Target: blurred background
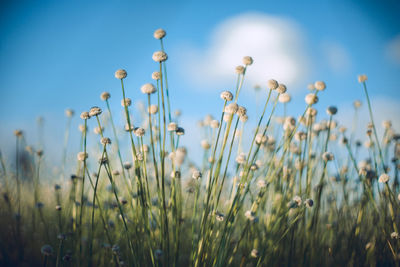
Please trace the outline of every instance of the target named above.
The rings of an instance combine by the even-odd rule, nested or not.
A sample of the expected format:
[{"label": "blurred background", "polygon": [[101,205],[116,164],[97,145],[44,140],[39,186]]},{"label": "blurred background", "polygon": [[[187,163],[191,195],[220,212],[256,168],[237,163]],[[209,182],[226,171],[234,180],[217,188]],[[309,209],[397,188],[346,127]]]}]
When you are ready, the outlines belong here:
[{"label": "blurred background", "polygon": [[[218,117],[222,108],[222,102],[219,95],[222,90],[234,90],[236,81],[235,66],[242,64],[242,56],[253,56],[254,64],[248,68],[243,89],[238,103],[249,109],[249,127],[255,124],[266,98],[266,83],[271,77],[287,85],[292,100],[288,107],[288,115],[299,116],[305,108],[304,97],[307,93],[307,85],[317,80],[325,80],[327,87],[316,106],[320,111],[319,118],[327,117],[324,110],[330,105],[336,105],[339,111],[336,119],[342,124],[351,127],[354,100],[359,99],[363,102],[359,125],[362,139],[368,117],[364,93],[356,78],[358,74],[368,74],[367,82],[377,123],[390,118],[396,131],[400,130],[400,17],[400,1],[199,1],[152,1],[148,3],[136,3],[131,1],[12,1],[2,0],[0,6],[0,88],[2,101],[0,105],[0,150],[10,158],[15,147],[14,129],[23,129],[28,144],[44,146],[46,158],[57,164],[61,162],[61,153],[66,123],[65,108],[75,110],[68,152],[79,152],[79,114],[95,105],[106,108],[99,96],[104,90],[111,93],[110,103],[118,124],[122,127],[120,82],[114,78],[115,69],[124,68],[129,74],[125,81],[127,94],[137,105],[147,99],[140,92],[140,85],[151,82],[151,74],[159,67],[150,56],[161,47],[159,41],[153,38],[154,29],[163,28],[167,33],[164,43],[169,57],[167,64],[172,109],[183,111],[178,123],[187,131],[181,141],[195,154],[199,151],[201,138],[196,123],[208,113]],[[134,125],[140,125],[142,119],[134,116]],[[280,107],[276,114],[281,117],[284,110]],[[38,127],[38,117],[43,127]],[[75,159],[75,154],[71,154],[71,160]],[[262,88],[255,90],[257,84]]]}]

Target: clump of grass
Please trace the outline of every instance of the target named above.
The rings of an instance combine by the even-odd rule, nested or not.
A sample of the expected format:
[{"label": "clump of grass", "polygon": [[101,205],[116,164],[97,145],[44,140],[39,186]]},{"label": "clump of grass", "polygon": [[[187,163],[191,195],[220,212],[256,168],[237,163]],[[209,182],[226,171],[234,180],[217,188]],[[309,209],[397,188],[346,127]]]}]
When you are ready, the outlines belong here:
[{"label": "clump of grass", "polygon": [[[334,119],[338,109],[333,106],[327,108],[327,121],[314,107],[326,88],[326,84],[320,80],[309,86],[310,92],[306,95],[304,111],[297,119],[287,115],[286,106],[292,101],[285,85],[271,78],[265,86],[257,86],[260,100],[265,103],[254,128],[250,125],[246,107],[240,105],[240,93],[243,88],[247,71],[251,71],[253,59],[247,56],[243,58],[243,65],[236,67],[236,85],[232,91],[222,91],[220,112],[215,119],[209,114],[199,124],[204,139],[198,141],[203,149],[203,162],[193,163],[187,149],[179,145],[180,138],[184,138],[185,130],[179,124],[179,112],[172,113],[166,66],[168,57],[164,47],[165,30],[159,29],[153,35],[160,42],[160,50],[152,54],[157,70],[152,75],[155,85],[146,82],[141,88],[147,103],[141,118],[142,122],[140,128],[133,124],[130,98],[126,94],[124,80],[129,78],[126,70],[116,70],[115,77],[120,81],[125,133],[119,134],[109,103],[111,93],[103,92],[100,97],[104,104],[107,112],[96,106],[81,113],[81,145],[76,160],[76,172],[66,178],[65,171],[70,126],[73,114],[72,110],[67,111],[67,122],[59,181],[43,179],[45,156],[43,150],[27,146],[27,168],[21,168],[21,155],[25,142],[23,131],[16,131],[16,148],[15,169],[11,169],[1,153],[1,175],[0,228],[0,263],[4,266],[30,265],[59,266],[195,266],[342,265],[399,265],[399,253],[399,181],[400,135],[395,133],[390,122],[385,122],[383,139],[379,139],[364,75],[359,77],[366,95],[371,122],[366,128],[367,142],[363,155],[360,141],[355,140],[359,102],[355,104],[354,126],[350,133]],[[278,105],[284,105],[284,118],[277,117]],[[122,146],[120,140],[129,137],[129,147]],[[95,128],[95,137],[89,135],[88,125]],[[97,145],[89,146],[87,141],[94,138]],[[105,136],[105,129],[113,136]]]}]

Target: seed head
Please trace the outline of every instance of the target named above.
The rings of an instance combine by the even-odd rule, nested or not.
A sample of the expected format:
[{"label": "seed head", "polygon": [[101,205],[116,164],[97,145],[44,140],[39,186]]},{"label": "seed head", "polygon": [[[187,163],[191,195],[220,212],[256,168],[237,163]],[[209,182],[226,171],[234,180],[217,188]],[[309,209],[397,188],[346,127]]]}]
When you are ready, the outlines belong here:
[{"label": "seed head", "polygon": [[151,114],[156,114],[158,111],[158,106],[156,105],[152,105],[148,107],[148,112]]},{"label": "seed head", "polygon": [[239,107],[238,106],[236,103],[230,103],[229,105],[225,106],[225,108],[224,112],[228,114],[235,114],[237,112]]},{"label": "seed head", "polygon": [[319,91],[321,91],[325,90],[326,86],[325,82],[321,81],[316,81],[314,84],[315,89]]},{"label": "seed head", "polygon": [[152,79],[155,80],[160,80],[161,78],[161,73],[157,71],[156,71],[152,73]]},{"label": "seed head", "polygon": [[392,126],[392,122],[390,120],[386,120],[382,122],[382,124],[383,128],[387,130],[391,128]]},{"label": "seed head", "polygon": [[156,88],[153,84],[149,83],[145,83],[147,84],[144,84],[141,88],[142,93],[145,94],[152,94],[156,92]]},{"label": "seed head", "polygon": [[176,131],[178,127],[177,123],[173,122],[172,122],[168,124],[167,130],[170,131]]},{"label": "seed head", "polygon": [[283,93],[279,95],[279,102],[283,103],[287,103],[291,101],[291,96],[287,93]]},{"label": "seed head", "polygon": [[287,90],[286,86],[283,84],[279,84],[276,90],[277,90],[278,93],[282,94],[286,92]]},{"label": "seed head", "polygon": [[368,75],[362,74],[358,76],[358,82],[361,83],[365,83],[363,82],[367,81],[368,77],[366,76]]},{"label": "seed head", "polygon": [[129,128],[129,124],[127,122],[125,125],[125,131],[129,132],[133,131],[135,127],[134,126],[132,123]]},{"label": "seed head", "polygon": [[81,124],[78,126],[78,128],[80,132],[84,132],[87,128],[87,126],[85,130],[85,125]]},{"label": "seed head", "polygon": [[62,209],[61,205],[56,205],[55,208],[57,211],[61,211]]},{"label": "seed head", "polygon": [[251,253],[251,257],[256,258],[260,257],[259,256],[259,251],[256,249],[252,249]]},{"label": "seed head", "polygon": [[101,114],[102,112],[101,108],[100,108],[96,106],[95,106],[91,108],[89,112],[90,117],[95,116],[97,116]]},{"label": "seed head", "polygon": [[391,236],[392,239],[400,239],[400,237],[399,233],[395,232],[392,232],[390,236]]},{"label": "seed head", "polygon": [[194,172],[193,170],[192,177],[193,179],[197,180],[201,178],[202,176],[201,172],[197,170],[195,170]]},{"label": "seed head", "polygon": [[124,107],[128,107],[130,106],[132,101],[131,100],[130,98],[124,98],[126,99],[122,99],[121,102],[121,106]]},{"label": "seed head", "polygon": [[42,157],[44,153],[45,152],[41,149],[40,149],[36,151],[36,153],[38,157]]},{"label": "seed head", "polygon": [[105,145],[110,144],[111,144],[111,139],[106,137],[102,137],[104,138],[101,138],[101,144]]},{"label": "seed head", "polygon": [[165,52],[161,51],[157,51],[153,53],[152,59],[156,62],[163,62],[167,60],[168,58],[167,54]]},{"label": "seed head", "polygon": [[231,101],[233,98],[233,96],[231,92],[229,91],[223,91],[220,95],[221,99],[225,100],[226,101]]},{"label": "seed head", "polygon": [[129,162],[125,162],[124,164],[123,162],[123,167],[127,170],[129,170],[132,166],[133,165]]},{"label": "seed head", "polygon": [[66,109],[65,111],[65,115],[68,117],[72,117],[74,115],[74,111],[71,109]]},{"label": "seed head", "polygon": [[308,83],[307,89],[311,91],[315,90],[315,88],[314,84],[310,83],[309,85]]},{"label": "seed head", "polygon": [[212,120],[210,123],[210,127],[214,129],[215,129],[219,128],[219,124],[220,124],[218,120]]},{"label": "seed head", "polygon": [[166,35],[166,34],[165,30],[164,30],[160,28],[160,29],[155,30],[154,34],[154,38],[157,39],[163,39]]},{"label": "seed head", "polygon": [[239,120],[243,122],[243,123],[247,122],[248,118],[248,115],[246,114],[242,116],[241,115],[239,119],[241,119]]},{"label": "seed head", "polygon": [[314,203],[312,199],[306,199],[304,202],[304,205],[305,203],[306,207],[310,207],[309,208],[313,206]]},{"label": "seed head", "polygon": [[134,129],[134,134],[138,137],[143,137],[145,134],[145,130],[143,129],[144,128],[138,127]]},{"label": "seed head", "polygon": [[124,69],[120,69],[115,72],[115,76],[116,78],[121,80],[127,77],[127,73]]},{"label": "seed head", "polygon": [[331,116],[336,114],[338,110],[337,109],[335,106],[329,106],[326,111],[328,115],[329,115]]},{"label": "seed head", "polygon": [[246,69],[242,66],[240,65],[235,68],[235,72],[238,74],[243,74],[245,70]]},{"label": "seed head", "polygon": [[243,57],[243,64],[247,66],[250,65],[254,64],[253,63],[253,61],[252,57],[248,56],[244,56],[246,57]]},{"label": "seed head", "polygon": [[180,127],[178,127],[176,131],[176,133],[179,137],[180,136],[185,134],[185,132],[184,128]]},{"label": "seed head", "polygon": [[380,183],[386,183],[388,182],[390,178],[388,174],[384,173],[382,174],[381,174],[378,180]]},{"label": "seed head", "polygon": [[305,98],[305,101],[307,105],[312,105],[317,103],[318,101],[318,97],[313,93],[309,93],[311,94],[307,94]]},{"label": "seed head", "polygon": [[277,81],[273,79],[270,79],[267,83],[268,88],[272,90],[276,90],[277,89],[279,85]]},{"label": "seed head", "polygon": [[354,108],[358,109],[359,108],[360,108],[362,104],[360,100],[355,100],[353,103]]},{"label": "seed head", "polygon": [[23,134],[22,130],[16,130],[15,129],[14,134],[16,137],[21,137]]},{"label": "seed head", "polygon": [[204,140],[201,141],[201,145],[203,149],[207,150],[210,149],[211,146],[210,145],[208,141],[204,139]]},{"label": "seed head", "polygon": [[241,117],[242,116],[246,115],[247,111],[247,109],[245,107],[241,106],[239,106],[237,111],[236,114]]},{"label": "seed head", "polygon": [[103,133],[104,129],[104,127],[95,127],[93,131],[94,131],[94,133],[99,135],[99,134]]},{"label": "seed head", "polygon": [[104,101],[108,100],[111,96],[109,92],[103,92],[102,94],[101,92],[100,99]]},{"label": "seed head", "polygon": [[85,111],[86,112],[82,112],[80,116],[81,119],[85,120],[90,118],[89,112]]},{"label": "seed head", "polygon": [[267,136],[262,134],[263,133],[258,133],[256,136],[255,141],[257,145],[265,144],[268,140],[268,137]]},{"label": "seed head", "polygon": [[80,161],[83,161],[88,158],[88,153],[83,152],[79,152],[77,155],[77,159]]},{"label": "seed head", "polygon": [[324,152],[322,156],[322,157],[325,162],[332,161],[334,159],[334,155],[330,152]]}]

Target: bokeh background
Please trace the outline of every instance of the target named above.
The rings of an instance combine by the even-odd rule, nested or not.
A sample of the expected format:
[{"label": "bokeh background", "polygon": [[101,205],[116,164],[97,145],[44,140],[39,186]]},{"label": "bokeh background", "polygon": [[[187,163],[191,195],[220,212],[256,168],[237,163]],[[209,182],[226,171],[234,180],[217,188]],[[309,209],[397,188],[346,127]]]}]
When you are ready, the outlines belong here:
[{"label": "bokeh background", "polygon": [[[249,127],[255,123],[266,96],[265,86],[268,79],[273,78],[287,85],[292,101],[288,107],[288,114],[297,117],[305,108],[304,99],[308,84],[318,80],[326,81],[327,90],[322,93],[317,107],[320,111],[320,118],[326,117],[324,111],[328,105],[336,105],[339,109],[337,120],[350,127],[353,113],[352,102],[358,98],[364,103],[360,116],[360,135],[362,139],[368,116],[361,85],[357,81],[357,74],[368,74],[368,83],[376,122],[390,118],[397,132],[400,128],[400,1],[394,1],[152,1],[148,3],[131,1],[3,1],[0,5],[0,84],[1,95],[0,114],[0,150],[6,155],[11,155],[15,145],[13,129],[23,129],[29,144],[44,146],[47,159],[57,164],[61,162],[61,153],[66,120],[64,109],[71,108],[77,112],[73,120],[69,151],[79,151],[79,114],[95,105],[105,108],[99,96],[102,91],[111,92],[111,104],[117,120],[122,127],[120,82],[114,78],[115,69],[124,68],[129,73],[126,82],[127,96],[137,103],[146,99],[139,90],[142,84],[152,82],[151,73],[159,67],[151,58],[153,52],[160,49],[160,43],[152,37],[154,30],[161,27],[167,31],[165,47],[169,57],[167,64],[172,108],[183,110],[179,123],[187,130],[182,142],[196,155],[200,148],[201,135],[195,123],[207,114],[219,115],[222,105],[219,94],[222,90],[234,90],[236,78],[234,70],[245,55],[254,57],[254,64],[249,67],[239,103],[249,109]],[[44,131],[38,130],[37,117],[43,118]],[[256,84],[262,87],[258,92],[254,88]],[[140,118],[134,119],[136,125],[141,123]],[[282,115],[283,110],[279,108],[276,115]]]}]

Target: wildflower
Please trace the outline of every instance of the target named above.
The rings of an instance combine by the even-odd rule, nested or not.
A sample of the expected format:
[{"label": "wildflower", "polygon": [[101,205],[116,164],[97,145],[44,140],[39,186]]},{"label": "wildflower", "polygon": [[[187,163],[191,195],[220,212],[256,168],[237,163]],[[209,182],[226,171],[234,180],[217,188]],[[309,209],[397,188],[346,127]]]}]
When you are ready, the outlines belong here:
[{"label": "wildflower", "polygon": [[392,232],[390,236],[391,236],[392,239],[400,239],[399,233],[395,232]]},{"label": "wildflower", "polygon": [[101,92],[100,99],[104,101],[108,100],[111,96],[109,92],[103,92],[102,94]]},{"label": "wildflower", "polygon": [[235,114],[238,110],[239,106],[235,103],[231,103],[225,107],[224,112],[228,114]]},{"label": "wildflower", "polygon": [[291,96],[287,93],[281,93],[283,94],[279,95],[279,99],[278,97],[279,102],[283,103],[287,103],[291,101]]},{"label": "wildflower", "polygon": [[304,205],[305,203],[306,207],[310,207],[309,208],[313,206],[314,203],[312,199],[306,199],[304,202]]},{"label": "wildflower", "polygon": [[256,136],[255,141],[257,145],[261,145],[266,143],[268,140],[268,136],[261,134],[263,133],[258,133]]},{"label": "wildflower", "polygon": [[90,116],[89,112],[85,112],[87,111],[83,112],[82,112],[80,116],[81,119],[85,120],[90,118]]},{"label": "wildflower", "polygon": [[259,256],[259,251],[256,249],[252,249],[251,253],[251,257],[256,258],[260,257]]},{"label": "wildflower", "polygon": [[66,109],[65,111],[65,115],[68,117],[72,117],[74,115],[74,111],[71,109]]},{"label": "wildflower", "polygon": [[85,129],[85,125],[81,124],[78,126],[79,131],[83,132],[88,128],[86,127]]},{"label": "wildflower", "polygon": [[202,140],[201,143],[202,148],[206,150],[210,149],[211,146],[207,140]]},{"label": "wildflower", "polygon": [[326,86],[326,84],[322,81],[316,81],[314,84],[315,89],[319,91],[321,91],[325,90]]},{"label": "wildflower", "polygon": [[267,185],[265,181],[266,180],[260,180],[257,182],[257,186],[260,188],[265,188]]},{"label": "wildflower", "polygon": [[36,153],[38,157],[42,157],[44,153],[43,150],[40,149],[36,151]]},{"label": "wildflower", "polygon": [[41,247],[41,253],[46,256],[51,256],[53,254],[53,250],[52,246],[48,245],[45,245]]},{"label": "wildflower", "polygon": [[83,152],[79,152],[77,155],[77,159],[80,161],[83,161],[88,158],[88,153]]},{"label": "wildflower", "polygon": [[309,85],[308,83],[307,89],[311,91],[315,90],[315,88],[314,84],[310,83]]},{"label": "wildflower", "polygon": [[100,134],[104,131],[104,127],[98,127],[100,126],[96,127],[95,127],[93,131],[94,131],[95,134]]},{"label": "wildflower", "polygon": [[282,94],[286,92],[287,90],[286,85],[282,84],[279,84],[276,90],[277,90],[278,93]]},{"label": "wildflower", "polygon": [[176,131],[178,127],[177,123],[174,122],[170,122],[167,127],[168,131]]},{"label": "wildflower", "polygon": [[107,144],[111,144],[111,139],[106,137],[102,137],[101,140],[101,144],[106,145]]},{"label": "wildflower", "polygon": [[254,215],[256,214],[250,210],[249,210],[245,212],[245,217],[252,222],[258,222],[258,217]]},{"label": "wildflower", "polygon": [[353,103],[354,108],[358,109],[359,108],[360,108],[362,104],[361,101],[357,100],[356,99]]},{"label": "wildflower", "polygon": [[154,52],[152,57],[155,62],[161,62],[159,63],[166,61],[168,58],[167,54],[165,52],[161,51],[157,51],[155,52]]},{"label": "wildflower", "polygon": [[239,164],[243,164],[246,163],[246,157],[244,153],[240,153],[236,158],[236,162]]},{"label": "wildflower", "polygon": [[120,69],[115,72],[115,76],[116,78],[121,80],[127,77],[127,73],[124,69]]},{"label": "wildflower", "polygon": [[268,88],[272,90],[276,90],[278,87],[278,82],[276,80],[272,79],[270,79],[267,83]]},{"label": "wildflower", "polygon": [[307,94],[305,98],[305,101],[307,105],[312,105],[317,103],[318,102],[318,98],[315,94],[311,93],[309,94]]},{"label": "wildflower", "polygon": [[155,39],[163,39],[166,35],[166,34],[165,30],[164,30],[160,28],[161,29],[157,29],[154,33],[153,35]]},{"label": "wildflower", "polygon": [[156,105],[150,105],[148,108],[148,112],[151,114],[156,114],[158,111],[158,106]]},{"label": "wildflower", "polygon": [[145,134],[145,130],[143,128],[139,127],[134,129],[134,134],[138,137],[143,137]]},{"label": "wildflower", "polygon": [[225,100],[226,101],[231,101],[233,98],[233,96],[231,92],[229,91],[223,91],[220,95],[221,99]]},{"label": "wildflower", "polygon": [[149,83],[145,83],[147,84],[144,84],[141,88],[142,93],[145,94],[152,94],[156,92],[156,88],[153,84]]},{"label": "wildflower", "polygon": [[295,196],[294,198],[293,196],[293,201],[298,205],[296,206],[301,206],[302,202],[302,200],[300,196]]},{"label": "wildflower", "polygon": [[240,118],[240,122],[241,120],[244,124],[248,119],[248,116],[246,115],[242,115],[244,116],[240,116],[239,120]]},{"label": "wildflower", "polygon": [[219,121],[215,120],[212,120],[210,124],[210,127],[215,129],[219,128]]},{"label": "wildflower", "polygon": [[378,181],[381,183],[386,183],[388,182],[390,177],[389,176],[388,174],[384,173],[382,174],[381,174]]},{"label": "wildflower", "polygon": [[217,211],[216,214],[216,220],[219,221],[224,221],[224,219],[225,215]]},{"label": "wildflower", "polygon": [[334,106],[329,106],[326,111],[328,115],[329,115],[331,116],[336,114],[337,112],[337,108]]},{"label": "wildflower", "polygon": [[130,98],[124,98],[126,99],[122,99],[121,102],[121,106],[123,107],[127,107],[131,106],[131,102],[132,102]]},{"label": "wildflower", "polygon": [[161,73],[157,71],[156,71],[152,73],[152,79],[155,80],[160,80],[161,78]]},{"label": "wildflower", "polygon": [[249,56],[245,56],[244,58],[243,56],[243,64],[247,66],[250,65],[252,65],[253,61],[253,58]]},{"label": "wildflower", "polygon": [[235,72],[238,74],[243,74],[245,70],[246,69],[242,66],[240,65],[235,68]]},{"label": "wildflower", "polygon": [[201,172],[197,170],[195,170],[194,172],[193,170],[192,177],[193,179],[197,180],[201,178],[202,176]]},{"label": "wildflower", "polygon": [[178,127],[176,131],[176,133],[179,137],[180,136],[185,134],[185,132],[184,128],[180,127]]},{"label": "wildflower", "polygon": [[241,106],[239,106],[237,111],[236,114],[241,117],[242,116],[246,115],[247,111],[247,109],[245,107]]},{"label": "wildflower", "polygon": [[181,174],[180,171],[172,171],[170,176],[172,177],[170,178],[177,178],[177,179],[181,178]]},{"label": "wildflower", "polygon": [[358,76],[358,82],[361,83],[365,83],[363,82],[367,81],[368,78],[367,75],[363,74],[359,75]]},{"label": "wildflower", "polygon": [[330,152],[324,152],[322,156],[322,157],[325,162],[332,161],[334,159],[334,155]]},{"label": "wildflower", "polygon": [[92,118],[92,116],[97,116],[101,114],[102,112],[101,108],[97,107],[98,106],[94,106],[90,109],[89,114]]},{"label": "wildflower", "polygon": [[390,120],[386,120],[382,122],[382,124],[383,128],[387,130],[391,128],[392,126],[392,124]]},{"label": "wildflower", "polygon": [[129,132],[133,131],[135,127],[134,126],[132,123],[129,127],[129,125],[127,122],[125,125],[125,131]]},{"label": "wildflower", "polygon": [[125,162],[124,164],[123,162],[123,167],[127,170],[129,170],[132,166],[133,165],[129,162]]}]

